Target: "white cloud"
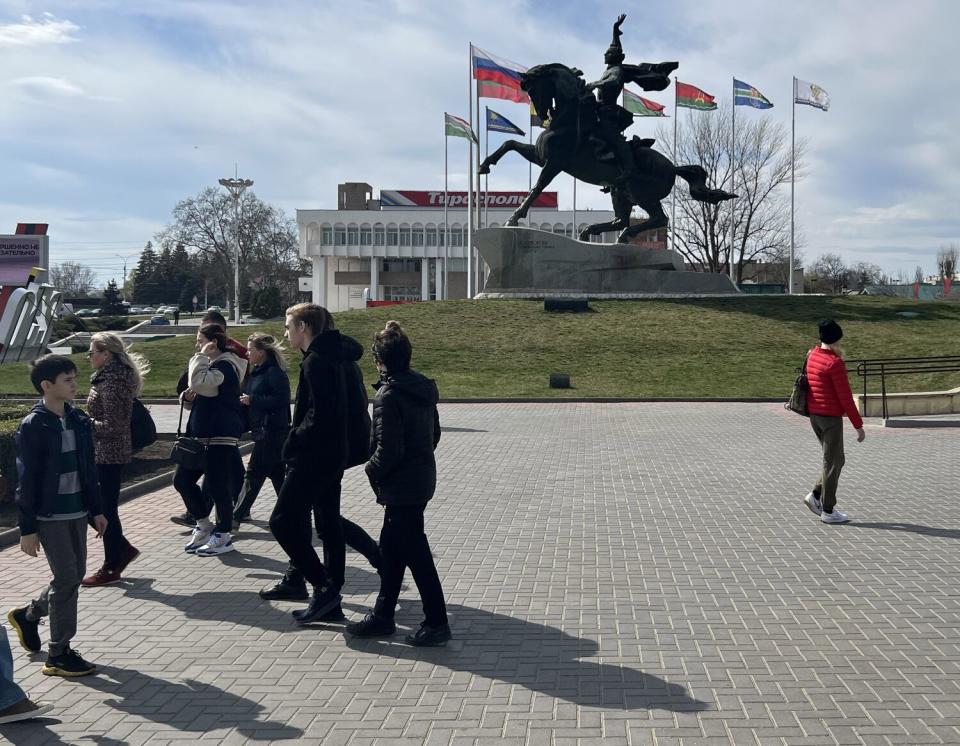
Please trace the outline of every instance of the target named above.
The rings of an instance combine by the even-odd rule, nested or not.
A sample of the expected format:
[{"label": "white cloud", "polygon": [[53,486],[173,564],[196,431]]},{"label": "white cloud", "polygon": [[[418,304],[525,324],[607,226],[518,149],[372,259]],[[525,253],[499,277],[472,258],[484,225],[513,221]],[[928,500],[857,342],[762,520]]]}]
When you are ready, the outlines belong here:
[{"label": "white cloud", "polygon": [[57,96],[77,97],[84,96],[83,88],[64,78],[44,76],[27,76],[11,80],[11,85],[17,87],[34,96],[40,97]]},{"label": "white cloud", "polygon": [[79,31],[79,26],[68,20],[59,20],[51,14],[45,13],[42,19],[36,20],[28,15],[23,15],[19,23],[0,24],[0,47],[8,46],[13,47],[68,43],[76,40],[75,34]]}]

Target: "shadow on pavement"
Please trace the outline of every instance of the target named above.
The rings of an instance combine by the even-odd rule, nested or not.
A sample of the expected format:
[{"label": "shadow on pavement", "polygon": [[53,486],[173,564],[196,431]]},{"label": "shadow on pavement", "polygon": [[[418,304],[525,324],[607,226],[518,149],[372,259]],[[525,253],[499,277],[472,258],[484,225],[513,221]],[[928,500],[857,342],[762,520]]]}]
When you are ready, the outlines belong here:
[{"label": "shadow on pavement", "polygon": [[912,533],[922,535],[941,538],[960,539],[960,529],[951,529],[907,523],[895,522],[867,522],[853,521],[847,525],[853,528],[864,528]]},{"label": "shadow on pavement", "polygon": [[117,710],[186,732],[203,733],[220,728],[236,728],[239,733],[252,740],[290,740],[302,737],[303,730],[278,722],[257,719],[257,714],[264,712],[264,707],[254,700],[238,696],[218,687],[191,679],[173,681],[157,678],[141,672],[109,666],[100,666],[98,675],[79,678],[77,682],[116,697],[104,700],[105,704]]},{"label": "shadow on pavement", "polygon": [[[689,695],[685,687],[625,666],[579,660],[597,653],[599,646],[594,640],[575,637],[556,628],[472,607],[448,605],[454,639],[446,648],[413,648],[402,643],[402,632],[388,640],[358,639],[345,634],[346,644],[353,649],[400,659],[420,660],[456,671],[468,672],[521,687],[582,706],[628,710],[655,709],[672,711],[697,712],[709,709],[710,705]],[[411,604],[411,608],[419,612],[417,605]]]},{"label": "shadow on pavement", "polygon": [[[60,721],[56,719],[56,709],[49,716],[8,724],[0,725],[0,739],[16,746],[40,745],[65,743],[58,734],[51,730],[50,726],[59,725]],[[113,742],[125,746],[124,742]]]}]

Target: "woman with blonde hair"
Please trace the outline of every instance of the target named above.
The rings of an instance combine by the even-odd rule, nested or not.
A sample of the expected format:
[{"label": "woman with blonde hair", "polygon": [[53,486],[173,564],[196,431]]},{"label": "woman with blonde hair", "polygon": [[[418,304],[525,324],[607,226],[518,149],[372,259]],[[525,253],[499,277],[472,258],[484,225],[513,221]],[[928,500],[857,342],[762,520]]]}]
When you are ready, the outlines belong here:
[{"label": "woman with blonde hair", "polygon": [[282,448],[290,427],[290,388],[283,348],[273,336],[265,333],[253,333],[248,339],[247,349],[251,368],[239,402],[249,410],[249,427],[254,444],[254,449],[248,464],[243,485],[238,497],[233,519],[236,526],[250,518],[250,511],[265,480],[269,477],[278,495],[285,476],[285,468],[281,455]]},{"label": "woman with blonde hair", "polygon": [[108,522],[103,538],[105,559],[100,569],[82,580],[83,586],[100,586],[119,582],[123,570],[141,554],[124,536],[118,510],[123,467],[132,461],[131,422],[134,400],[141,391],[144,377],[149,371],[149,362],[141,355],[128,351],[119,335],[111,332],[97,332],[91,338],[88,355],[93,372],[86,406],[93,426],[96,462],[104,512]]}]

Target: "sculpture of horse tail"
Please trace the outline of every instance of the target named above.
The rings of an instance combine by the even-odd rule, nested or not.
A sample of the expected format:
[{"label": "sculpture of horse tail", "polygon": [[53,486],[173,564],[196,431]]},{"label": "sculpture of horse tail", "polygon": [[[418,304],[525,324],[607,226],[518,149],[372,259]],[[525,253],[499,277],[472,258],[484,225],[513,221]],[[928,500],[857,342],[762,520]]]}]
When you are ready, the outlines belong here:
[{"label": "sculpture of horse tail", "polygon": [[676,174],[688,182],[691,195],[695,200],[712,204],[717,204],[723,201],[734,199],[737,195],[718,189],[709,188],[706,182],[708,175],[705,169],[698,165],[685,165],[683,166],[674,166]]}]

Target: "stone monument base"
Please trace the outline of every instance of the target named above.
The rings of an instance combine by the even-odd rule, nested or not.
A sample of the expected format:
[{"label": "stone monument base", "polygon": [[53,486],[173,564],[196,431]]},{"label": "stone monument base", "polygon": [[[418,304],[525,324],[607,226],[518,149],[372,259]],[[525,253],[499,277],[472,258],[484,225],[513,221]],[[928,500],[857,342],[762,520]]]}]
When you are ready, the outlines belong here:
[{"label": "stone monument base", "polygon": [[682,258],[674,251],[644,248],[629,244],[601,244],[579,241],[555,234],[527,228],[484,228],[475,234],[476,247],[490,271],[480,298],[542,298],[546,296],[601,298],[687,297],[738,294],[738,290],[727,275],[685,271]]}]

